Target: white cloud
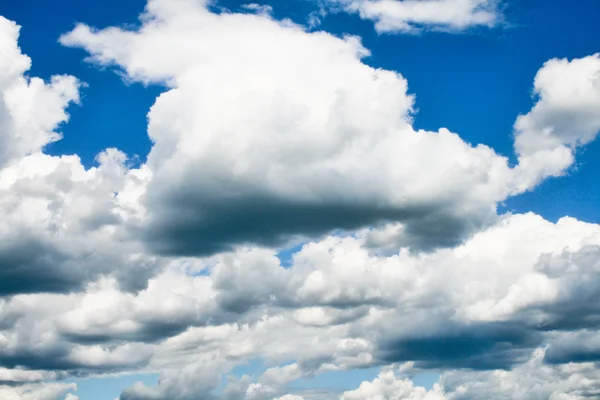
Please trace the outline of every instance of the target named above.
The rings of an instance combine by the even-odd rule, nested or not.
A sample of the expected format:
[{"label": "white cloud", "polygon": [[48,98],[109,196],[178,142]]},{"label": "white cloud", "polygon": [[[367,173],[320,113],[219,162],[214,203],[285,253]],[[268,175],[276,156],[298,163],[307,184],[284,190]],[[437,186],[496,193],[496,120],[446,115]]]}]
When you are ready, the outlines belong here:
[{"label": "white cloud", "polygon": [[553,59],[547,62],[535,77],[534,92],[537,97],[537,102],[533,108],[528,114],[520,116],[515,124],[516,136],[515,148],[518,154],[523,155],[533,154],[537,151],[564,146],[574,147],[586,144],[594,140],[600,130],[600,112],[598,108],[600,101],[600,53],[583,58],[570,60],[564,59]]},{"label": "white cloud", "polygon": [[[197,261],[209,267],[209,276],[186,276],[185,262],[174,262],[168,271],[150,280],[148,288],[136,294],[118,292],[115,282],[88,287],[86,293],[67,295],[18,295],[1,305],[2,320],[15,321],[2,330],[3,349],[0,358],[10,360],[13,355],[28,357],[30,369],[52,356],[65,367],[85,371],[126,371],[139,368],[163,372],[160,386],[154,388],[138,385],[125,392],[123,399],[189,399],[210,396],[218,376],[239,363],[261,357],[275,365],[255,381],[246,382],[242,393],[283,395],[288,384],[299,377],[334,369],[342,370],[414,359],[419,367],[446,365],[451,368],[485,361],[484,365],[519,363],[537,344],[550,343],[548,353],[563,359],[574,352],[571,347],[556,347],[562,342],[551,332],[538,336],[540,327],[547,325],[553,329],[595,329],[600,311],[590,307],[589,296],[597,294],[597,263],[591,246],[600,244],[600,226],[566,218],[554,224],[532,214],[505,217],[499,224],[479,233],[462,246],[425,255],[412,255],[406,252],[378,256],[368,244],[372,231],[357,232],[354,237],[329,237],[305,245],[286,269],[273,262],[274,250],[245,250]],[[437,342],[464,346],[470,336],[483,348],[463,347],[464,359],[438,352],[432,359],[427,353],[407,352],[415,339],[428,339],[421,344],[435,347]],[[588,345],[575,350],[594,356],[594,338],[586,338]],[[247,306],[235,306],[245,298],[252,299]],[[390,353],[389,343],[404,351]],[[298,360],[294,364],[280,366],[290,360]]]},{"label": "white cloud", "polygon": [[365,381],[355,390],[345,392],[342,400],[392,400],[396,399],[459,400],[509,399],[513,400],[570,400],[594,398],[600,394],[600,371],[594,363],[568,364],[557,366],[545,365],[543,361],[545,350],[540,348],[534,351],[529,360],[511,370],[475,371],[458,370],[443,373],[439,382],[429,391],[421,387],[415,387],[409,377],[391,370],[385,371],[372,381]]},{"label": "white cloud", "polygon": [[[128,210],[127,193],[139,172],[126,170],[124,153],[110,149],[99,156],[100,166],[85,170],[77,156],[54,157],[39,153],[28,155],[0,170],[0,217],[4,221],[0,228],[0,258],[4,266],[0,274],[0,295],[43,292],[62,292],[80,289],[88,282],[97,278],[102,274],[115,274],[124,287],[130,290],[144,287],[146,279],[153,274],[156,268],[156,259],[143,251],[141,244],[122,229],[125,219],[124,214],[136,215]],[[122,190],[125,198],[123,202],[115,193]]]},{"label": "white cloud", "polygon": [[344,392],[341,400],[443,400],[444,397],[438,386],[429,392],[423,387],[414,386],[412,382],[408,379],[398,379],[395,375],[393,371],[387,371],[382,373],[371,382],[364,382],[356,390]]},{"label": "white cloud", "polygon": [[291,395],[287,394],[289,395],[285,395],[278,398],[275,400],[304,400],[304,398],[300,396],[295,395]]},{"label": "white cloud", "polygon": [[495,371],[477,372],[459,371],[447,373],[442,376],[441,382],[447,392],[447,398],[451,400],[458,400],[467,399],[480,400],[492,398],[501,400],[508,399],[523,400],[527,399],[538,400],[546,399],[557,400],[569,400],[593,398],[600,394],[600,371],[594,363],[568,364],[557,366],[549,366],[544,364],[544,349],[538,349],[533,354],[530,360],[510,371]]},{"label": "white cloud", "polygon": [[38,382],[46,380],[56,380],[61,378],[65,376],[64,374],[61,374],[54,371],[43,371],[16,369],[12,369],[0,368],[0,383],[17,383]]},{"label": "white cloud", "polygon": [[75,384],[52,383],[46,383],[42,384],[33,384],[16,387],[6,387],[0,386],[0,397],[4,400],[63,400],[67,395],[66,400],[74,400],[74,398],[67,392],[78,389]]},{"label": "white cloud", "polygon": [[577,148],[594,140],[600,131],[600,53],[579,59],[553,59],[545,63],[535,76],[534,93],[537,98],[537,102],[530,112],[517,118],[515,125],[515,150],[518,155],[523,175],[521,185],[530,187],[545,177],[561,175],[573,162],[574,152]]},{"label": "white cloud", "polygon": [[79,83],[73,76],[53,76],[49,84],[38,78],[29,78],[24,75],[31,65],[31,60],[20,52],[17,42],[20,27],[13,22],[0,16],[0,168],[12,161],[26,155],[40,151],[46,144],[60,139],[60,134],[56,130],[61,123],[69,120],[65,109],[70,103],[79,101]]},{"label": "white cloud", "polygon": [[477,26],[491,27],[499,23],[502,18],[498,6],[499,0],[328,0],[334,4],[339,4],[348,11],[358,13],[361,18],[374,21],[376,30],[381,33],[416,32],[422,29],[438,29],[458,31]]},{"label": "white cloud", "polygon": [[251,11],[255,12],[259,14],[271,14],[273,10],[271,6],[267,5],[262,5],[255,3],[251,3],[243,5],[242,4],[242,8]]},{"label": "white cloud", "polygon": [[[141,29],[132,32],[115,27],[97,31],[83,24],[60,38],[64,45],[82,47],[89,52],[91,62],[123,68],[130,80],[165,83],[171,89],[159,96],[150,111],[148,133],[154,144],[146,163],[151,175],[144,200],[148,219],[141,225],[153,247],[166,255],[198,255],[230,249],[233,243],[281,244],[295,234],[317,235],[334,229],[351,229],[388,220],[405,221],[405,244],[417,250],[454,245],[495,218],[495,205],[510,196],[529,190],[546,177],[560,174],[574,162],[571,151],[563,147],[521,155],[521,164],[512,170],[505,159],[484,145],[472,146],[444,128],[436,132],[415,131],[410,123],[414,97],[407,93],[407,81],[395,72],[369,67],[361,61],[369,53],[355,36],[341,39],[323,32],[308,33],[301,27],[263,15],[210,12],[201,2],[150,0]],[[545,76],[550,64],[539,73]]]},{"label": "white cloud", "polygon": [[[6,317],[18,322],[4,332],[4,348],[23,357],[29,343],[36,343],[34,350],[46,359],[51,353],[66,366],[82,371],[146,369],[164,372],[158,389],[139,385],[125,392],[126,398],[185,399],[211,395],[213,377],[231,370],[234,365],[261,357],[275,365],[255,381],[246,382],[237,392],[283,394],[288,384],[299,377],[334,369],[342,370],[410,360],[422,367],[507,366],[526,360],[533,347],[548,342],[548,354],[563,361],[575,352],[572,347],[561,346],[553,332],[543,333],[546,325],[551,330],[596,329],[600,310],[590,307],[590,296],[597,294],[597,263],[591,246],[600,244],[600,226],[565,218],[554,224],[532,214],[503,217],[502,221],[453,250],[439,250],[428,255],[412,255],[405,251],[378,256],[368,244],[372,231],[357,232],[354,237],[328,237],[305,245],[293,258],[291,267],[283,268],[273,259],[274,250],[246,249],[201,260],[210,270],[209,276],[186,276],[184,265],[174,262],[171,270],[151,279],[147,289],[136,294],[119,293],[114,282],[90,288],[78,295],[38,295],[16,296],[2,306]],[[450,342],[459,347],[458,356],[435,349]],[[594,338],[585,339],[589,345],[574,349],[594,356]],[[434,353],[414,351],[416,340]],[[202,385],[195,385],[199,375],[207,378]],[[189,373],[181,373],[182,366],[189,366]],[[31,358],[32,368],[40,359]],[[298,362],[281,367],[290,360]],[[1,356],[10,360],[10,352]]]},{"label": "white cloud", "polygon": [[139,206],[132,205],[145,170],[128,170],[126,156],[116,149],[108,149],[97,156],[98,167],[85,169],[76,155],[50,156],[42,152],[45,145],[61,138],[56,128],[69,119],[66,110],[69,104],[79,101],[79,82],[72,76],[54,76],[49,83],[27,74],[32,61],[20,52],[17,41],[20,27],[0,16],[0,221],[0,264],[0,296],[24,293],[75,291],[104,274],[117,276],[125,289],[132,290],[144,287],[146,279],[155,272],[155,258],[142,253],[142,246],[121,228],[122,222],[138,217]]},{"label": "white cloud", "polygon": [[161,375],[158,386],[154,388],[150,388],[141,383],[137,383],[133,386],[125,390],[120,396],[120,400],[150,400],[155,399],[160,400],[164,399],[183,400],[202,400],[215,398],[210,394],[210,390],[215,388],[219,382],[219,375],[213,366],[202,360],[175,370],[168,371]]}]

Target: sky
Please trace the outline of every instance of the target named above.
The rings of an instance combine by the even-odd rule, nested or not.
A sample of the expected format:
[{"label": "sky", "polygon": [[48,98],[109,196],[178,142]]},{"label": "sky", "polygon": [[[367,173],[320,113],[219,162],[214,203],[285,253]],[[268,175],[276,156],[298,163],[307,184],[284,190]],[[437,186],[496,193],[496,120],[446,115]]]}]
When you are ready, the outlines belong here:
[{"label": "sky", "polygon": [[0,397],[11,400],[382,399],[579,399],[600,397],[600,307],[600,190],[596,174],[600,169],[600,36],[598,1],[518,0],[297,0],[251,3],[235,0],[27,0],[0,3]]}]

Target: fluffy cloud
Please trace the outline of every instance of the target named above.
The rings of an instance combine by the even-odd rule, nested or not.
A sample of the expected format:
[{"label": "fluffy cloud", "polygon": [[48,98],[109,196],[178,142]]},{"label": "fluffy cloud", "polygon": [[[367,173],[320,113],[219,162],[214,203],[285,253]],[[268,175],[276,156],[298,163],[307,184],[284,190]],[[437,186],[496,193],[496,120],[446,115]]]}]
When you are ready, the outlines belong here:
[{"label": "fluffy cloud", "polygon": [[65,109],[70,103],[79,101],[79,83],[73,76],[53,76],[49,84],[38,78],[29,78],[23,75],[30,68],[31,60],[20,52],[17,43],[20,27],[14,23],[0,16],[0,83],[0,168],[13,160],[32,153],[38,152],[47,144],[59,139],[60,135],[56,130],[61,123],[69,120]]},{"label": "fluffy cloud", "polygon": [[356,390],[344,392],[341,400],[365,400],[369,399],[386,400],[442,400],[445,398],[437,386],[434,390],[428,391],[422,387],[415,387],[410,379],[398,379],[393,371],[386,371],[371,382],[364,382]]},{"label": "fluffy cloud", "polygon": [[218,371],[211,365],[205,361],[201,361],[188,365],[181,369],[168,371],[162,375],[157,387],[151,389],[140,382],[125,390],[120,396],[120,400],[161,400],[165,399],[190,400],[205,400],[217,398],[210,392],[219,384],[219,376]]},{"label": "fluffy cloud", "polygon": [[141,246],[127,236],[118,226],[126,219],[135,217],[135,205],[131,206],[131,198],[135,196],[136,183],[142,179],[143,171],[126,168],[126,155],[115,149],[109,149],[97,156],[98,167],[85,169],[77,156],[49,156],[41,152],[45,145],[61,137],[55,129],[69,118],[65,110],[71,102],[78,101],[78,80],[69,76],[54,76],[49,85],[39,79],[25,76],[31,60],[21,53],[17,43],[19,26],[1,17],[0,22],[0,47],[3,55],[0,60],[0,218],[3,222],[0,226],[0,296],[24,293],[76,291],[103,274],[113,274],[118,277],[124,287],[130,290],[142,288],[147,278],[154,273],[154,258],[141,253]]},{"label": "fluffy cloud", "polygon": [[25,385],[17,388],[5,387],[0,386],[0,395],[2,399],[11,400],[77,400],[77,397],[67,392],[76,390],[76,384],[49,383],[47,384],[37,384]]},{"label": "fluffy cloud", "polygon": [[510,371],[498,370],[479,372],[460,370],[447,372],[442,375],[439,382],[429,391],[422,387],[415,387],[409,377],[391,370],[383,372],[371,382],[364,382],[355,390],[345,392],[342,397],[343,400],[379,399],[384,400],[403,399],[452,400],[514,399],[519,400],[529,399],[538,400],[546,399],[557,400],[569,400],[595,398],[600,392],[600,371],[594,363],[568,364],[557,366],[550,366],[543,363],[545,349],[536,349],[529,360]]},{"label": "fluffy cloud", "polygon": [[530,171],[522,175],[522,186],[530,186],[544,177],[560,175],[573,162],[574,152],[578,147],[594,140],[600,131],[600,113],[598,105],[600,104],[600,53],[583,58],[571,60],[563,59],[554,59],[547,62],[537,73],[534,86],[534,93],[537,97],[537,102],[530,112],[517,118],[515,125],[515,150],[518,155],[521,167]]},{"label": "fluffy cloud", "polygon": [[[494,221],[496,203],[529,189],[546,177],[559,174],[574,161],[568,148],[523,154],[522,163],[512,170],[505,159],[484,145],[472,146],[444,128],[436,132],[415,131],[410,124],[414,97],[407,93],[407,82],[397,73],[367,66],[361,59],[369,54],[356,37],[338,38],[323,32],[309,33],[287,21],[279,22],[266,15],[213,13],[201,2],[193,0],[150,0],[140,29],[129,31],[114,27],[98,31],[82,24],[61,38],[62,44],[86,48],[92,62],[121,67],[131,80],[164,84],[170,88],[157,99],[149,114],[148,134],[154,143],[146,164],[152,174],[144,199],[148,218],[140,227],[153,247],[165,255],[200,255],[230,249],[232,244],[280,245],[295,235],[317,235],[335,229],[351,229],[388,220],[404,221],[404,244],[417,250],[455,245],[482,226]],[[560,71],[552,76],[559,80],[570,71]]]},{"label": "fluffy cloud", "polygon": [[98,157],[99,166],[86,170],[76,156],[51,157],[41,153],[31,154],[0,170],[0,217],[3,221],[0,231],[0,261],[3,265],[0,275],[0,296],[20,293],[61,292],[76,290],[103,274],[116,274],[124,288],[131,290],[143,287],[147,278],[154,273],[156,260],[144,253],[140,244],[128,237],[120,227],[124,219],[120,214],[129,214],[125,205],[115,193],[122,190],[126,196],[126,181],[136,180],[137,171],[126,171],[124,154],[115,150],[109,150]]},{"label": "fluffy cloud", "polygon": [[[103,347],[88,343],[82,345],[64,340],[61,332],[55,329],[52,317],[64,314],[77,305],[77,293],[97,280],[111,279],[120,290],[135,291],[142,289],[160,266],[160,261],[145,252],[141,243],[130,235],[122,226],[128,219],[137,218],[137,192],[144,179],[143,169],[129,170],[125,155],[114,148],[98,154],[96,167],[85,169],[77,156],[50,156],[42,152],[45,145],[60,138],[59,128],[68,118],[66,107],[79,99],[79,82],[71,76],[54,76],[49,83],[27,75],[31,60],[21,53],[17,43],[19,28],[15,23],[0,17],[0,221],[0,383],[4,384],[0,390],[0,398],[46,400],[62,398],[76,386],[59,383],[45,384],[36,382],[62,379],[79,371],[107,371],[145,365],[149,357],[147,348],[137,343],[128,344],[118,343]],[[67,399],[77,399],[71,394]]]},{"label": "fluffy cloud", "polygon": [[538,101],[532,110],[527,114],[519,117],[515,125],[517,136],[515,145],[518,154],[525,155],[533,153],[537,151],[551,149],[561,146],[567,146],[574,147],[588,143],[594,139],[600,129],[600,113],[597,106],[600,102],[600,53],[571,61],[564,59],[554,59],[546,62],[543,68],[536,74],[534,88]]},{"label": "fluffy cloud", "polygon": [[492,27],[501,21],[501,15],[498,8],[499,0],[329,0],[335,4],[341,4],[347,11],[359,14],[361,18],[374,21],[376,30],[381,33],[388,32],[392,33],[401,32],[417,32],[422,29],[462,30],[472,27],[481,26]]},{"label": "fluffy cloud", "polygon": [[[554,224],[532,214],[508,216],[455,249],[439,250],[427,255],[411,254],[405,250],[392,254],[378,254],[370,239],[373,234],[381,236],[393,229],[359,231],[354,236],[332,236],[304,245],[285,268],[274,258],[275,250],[245,249],[194,261],[199,265],[190,266],[186,260],[176,260],[168,271],[151,279],[147,289],[136,293],[119,293],[116,283],[107,282],[75,295],[17,295],[1,307],[13,322],[4,328],[2,361],[6,365],[92,373],[146,368],[162,371],[161,382],[157,388],[136,385],[123,393],[125,399],[183,399],[212,397],[219,375],[248,360],[264,357],[273,366],[255,381],[247,378],[230,387],[228,398],[260,398],[284,394],[287,384],[300,377],[331,370],[342,370],[411,360],[417,368],[474,369],[518,368],[538,345],[547,345],[546,363],[595,360],[598,338],[584,332],[596,329],[599,313],[590,301],[598,295],[596,246],[600,245],[600,226],[565,218]],[[395,384],[413,390],[403,379]]]},{"label": "fluffy cloud", "polygon": [[[244,396],[282,393],[289,382],[311,373],[384,364],[413,359],[419,367],[507,368],[526,360],[532,349],[545,342],[547,363],[594,359],[598,341],[584,330],[595,329],[598,313],[589,303],[597,295],[595,246],[600,243],[600,227],[567,218],[553,224],[531,214],[505,217],[502,222],[478,234],[462,246],[425,255],[412,255],[407,252],[379,255],[370,243],[370,235],[387,233],[365,230],[352,237],[333,236],[304,245],[286,269],[277,263],[272,250],[246,249],[197,261],[193,268],[184,260],[176,261],[171,271],[151,279],[148,288],[136,294],[120,293],[115,282],[88,288],[86,293],[69,295],[16,295],[2,306],[7,323],[2,332],[3,352],[0,356],[5,366],[93,372],[127,370],[145,366],[164,371],[158,388],[136,385],[123,393],[125,399],[170,399],[211,398],[219,374],[246,360],[262,357],[276,364],[295,359],[298,363],[268,370],[256,382],[247,381],[240,387]],[[248,306],[234,306],[239,291],[250,300]],[[413,391],[402,378],[395,384]],[[192,276],[195,270],[206,270],[210,273]],[[575,338],[568,331],[583,329]],[[419,389],[414,396],[426,395]]]}]

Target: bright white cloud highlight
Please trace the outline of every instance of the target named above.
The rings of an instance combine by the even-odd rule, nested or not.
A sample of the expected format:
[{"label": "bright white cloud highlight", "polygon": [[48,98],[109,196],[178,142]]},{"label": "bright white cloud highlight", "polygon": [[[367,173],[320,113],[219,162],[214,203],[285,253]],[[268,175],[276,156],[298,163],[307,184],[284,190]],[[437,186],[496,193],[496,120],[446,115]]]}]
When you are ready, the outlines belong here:
[{"label": "bright white cloud highlight", "polygon": [[381,33],[413,33],[423,29],[434,29],[458,31],[477,26],[491,27],[499,23],[502,19],[498,6],[499,0],[328,0],[334,4],[340,4],[346,11],[357,13],[361,18],[374,21],[376,30]]},{"label": "bright white cloud highlight", "polygon": [[17,43],[20,27],[13,22],[0,16],[0,168],[13,160],[40,151],[46,144],[60,139],[60,133],[56,130],[60,124],[68,120],[68,115],[64,109],[71,103],[79,101],[79,83],[73,76],[53,76],[49,84],[38,78],[31,78],[24,76],[31,64],[31,60],[20,52]]}]

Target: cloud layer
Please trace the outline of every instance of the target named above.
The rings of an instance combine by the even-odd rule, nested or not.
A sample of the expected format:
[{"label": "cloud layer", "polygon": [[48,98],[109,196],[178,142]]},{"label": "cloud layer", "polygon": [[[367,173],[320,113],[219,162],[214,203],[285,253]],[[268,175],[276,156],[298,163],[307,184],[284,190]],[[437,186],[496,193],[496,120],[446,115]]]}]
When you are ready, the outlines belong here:
[{"label": "cloud layer", "polygon": [[[0,184],[0,395],[10,399],[76,400],[76,385],[61,382],[68,377],[137,372],[161,373],[155,388],[138,383],[122,392],[120,400],[275,399],[468,399],[500,398],[579,399],[598,395],[600,264],[600,226],[566,217],[552,223],[533,213],[497,215],[496,204],[570,170],[578,148],[594,140],[600,130],[600,56],[550,60],[537,72],[533,109],[515,119],[515,166],[483,144],[473,145],[443,127],[435,133],[412,128],[415,98],[401,74],[368,66],[363,61],[369,54],[357,37],[341,38],[275,19],[264,13],[215,13],[198,0],[149,0],[137,30],[112,27],[100,30],[82,24],[60,38],[61,44],[86,49],[88,61],[120,70],[129,80],[165,85],[149,112],[148,134],[154,143],[146,164],[134,167],[118,148],[100,151],[94,167],[85,167],[76,155],[45,155],[44,146],[60,138],[60,125],[68,121],[68,105],[79,102],[79,82],[73,76],[52,77],[49,83],[27,75],[31,60],[18,49],[18,25],[0,18]],[[425,12],[434,2],[357,1],[346,4],[364,15],[368,7],[389,7],[397,22],[374,16],[380,30],[404,30],[427,23],[455,28],[496,23],[491,2],[439,1],[434,10],[451,5],[457,14],[431,16]],[[380,377],[343,393],[294,392],[293,382],[322,373],[381,366]],[[415,372],[443,371],[439,382],[430,391],[410,381]],[[233,377],[233,368],[259,358],[267,367],[257,376]],[[294,249],[288,261],[277,256],[289,246]]]}]

